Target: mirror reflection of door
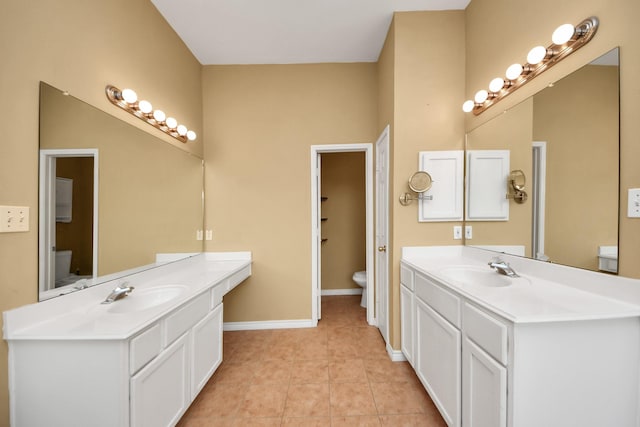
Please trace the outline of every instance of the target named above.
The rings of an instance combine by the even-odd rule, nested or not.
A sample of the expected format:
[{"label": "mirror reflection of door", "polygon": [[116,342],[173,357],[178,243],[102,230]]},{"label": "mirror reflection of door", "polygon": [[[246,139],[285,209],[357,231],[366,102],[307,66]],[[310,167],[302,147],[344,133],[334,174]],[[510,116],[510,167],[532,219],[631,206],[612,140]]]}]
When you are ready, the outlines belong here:
[{"label": "mirror reflection of door", "polygon": [[91,278],[97,271],[97,260],[94,242],[97,228],[97,150],[41,150],[41,180],[40,197],[41,201],[40,218],[41,259],[40,291],[51,290],[75,283],[79,280]]}]

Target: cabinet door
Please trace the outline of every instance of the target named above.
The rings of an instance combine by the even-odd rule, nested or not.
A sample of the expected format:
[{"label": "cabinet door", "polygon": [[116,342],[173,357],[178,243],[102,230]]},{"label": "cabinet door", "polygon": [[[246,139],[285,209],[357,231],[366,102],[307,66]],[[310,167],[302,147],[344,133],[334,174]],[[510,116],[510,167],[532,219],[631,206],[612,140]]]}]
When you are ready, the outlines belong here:
[{"label": "cabinet door", "polygon": [[416,336],[414,358],[417,374],[447,423],[451,427],[460,427],[461,397],[461,332],[427,305],[420,298],[415,298],[416,310]]},{"label": "cabinet door", "polygon": [[207,315],[204,319],[194,326],[192,333],[192,352],[191,356],[192,360],[191,397],[192,401],[204,386],[222,361],[222,351],[223,305],[219,304],[214,310]]},{"label": "cabinet door", "polygon": [[507,370],[478,346],[465,336],[463,343],[463,375],[462,379],[463,397],[463,426],[468,427],[506,427]]},{"label": "cabinet door", "polygon": [[190,404],[189,393],[189,376],[188,335],[186,334],[177,340],[137,374],[131,378],[131,426],[136,427],[155,427],[174,426]]},{"label": "cabinet door", "polygon": [[414,344],[414,326],[415,312],[414,295],[412,291],[402,284],[400,297],[401,318],[401,349],[406,358],[411,365],[414,366],[413,358]]}]

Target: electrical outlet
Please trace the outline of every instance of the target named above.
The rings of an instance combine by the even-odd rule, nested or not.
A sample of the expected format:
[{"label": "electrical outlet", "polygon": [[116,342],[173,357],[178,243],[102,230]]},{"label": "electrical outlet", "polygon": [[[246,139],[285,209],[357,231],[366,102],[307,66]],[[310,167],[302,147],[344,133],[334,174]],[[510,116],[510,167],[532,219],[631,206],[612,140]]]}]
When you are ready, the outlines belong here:
[{"label": "electrical outlet", "polygon": [[212,230],[206,230],[206,240],[209,241],[213,239],[213,234]]},{"label": "electrical outlet", "polygon": [[461,240],[462,238],[462,226],[454,226],[453,229],[453,236],[454,240]]},{"label": "electrical outlet", "polygon": [[203,230],[197,230],[196,233],[196,240],[201,241],[203,240]]},{"label": "electrical outlet", "polygon": [[637,188],[633,189],[628,189],[628,218],[640,218],[640,189]]},{"label": "electrical outlet", "polygon": [[0,206],[0,232],[24,232],[29,231],[29,207],[19,206]]},{"label": "electrical outlet", "polygon": [[465,239],[472,239],[472,226],[470,225],[466,225],[465,228]]}]

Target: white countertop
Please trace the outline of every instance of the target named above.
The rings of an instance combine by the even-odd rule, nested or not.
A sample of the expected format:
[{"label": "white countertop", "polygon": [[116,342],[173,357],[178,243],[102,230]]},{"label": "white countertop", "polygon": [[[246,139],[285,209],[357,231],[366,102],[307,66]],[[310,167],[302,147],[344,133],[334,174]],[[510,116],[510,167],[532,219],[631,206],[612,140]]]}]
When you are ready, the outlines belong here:
[{"label": "white countertop", "polygon": [[[173,262],[159,264],[157,267],[104,283],[60,297],[10,310],[3,313],[4,323],[3,331],[5,340],[22,340],[45,339],[49,340],[124,339],[131,337],[148,325],[189,300],[213,287],[223,285],[226,279],[245,268],[250,275],[251,252],[233,252],[231,253],[204,253]],[[180,295],[168,301],[148,308],[135,311],[113,312],[115,307],[129,299],[143,296],[148,289],[175,285],[181,288]],[[108,304],[100,304],[116,286],[125,281],[136,288],[125,299]]]},{"label": "white countertop", "polygon": [[[570,268],[461,246],[439,247],[403,248],[402,262],[414,268],[475,303],[515,323],[589,320],[640,316],[640,305],[621,301],[617,296],[619,292],[612,292],[608,296],[605,288],[617,286],[617,281],[622,281],[621,286],[630,287],[629,279],[574,269],[574,274],[565,270]],[[513,280],[510,286],[494,287],[457,282],[450,279],[443,273],[444,269],[457,266],[468,266],[473,269],[490,269],[487,263],[496,255],[509,262],[521,277]],[[580,289],[582,282],[588,289],[597,289],[599,293]],[[638,292],[640,294],[640,280],[634,280]],[[555,275],[560,281],[552,280]]]}]

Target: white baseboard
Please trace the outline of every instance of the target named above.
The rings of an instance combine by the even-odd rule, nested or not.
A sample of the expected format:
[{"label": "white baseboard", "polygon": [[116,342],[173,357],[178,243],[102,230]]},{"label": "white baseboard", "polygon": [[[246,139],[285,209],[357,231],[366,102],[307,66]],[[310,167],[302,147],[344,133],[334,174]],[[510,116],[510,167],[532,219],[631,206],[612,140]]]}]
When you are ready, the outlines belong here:
[{"label": "white baseboard", "polygon": [[386,347],[387,353],[388,353],[391,360],[395,362],[402,362],[407,361],[406,357],[404,355],[401,350],[394,350],[391,346],[387,344]]},{"label": "white baseboard", "polygon": [[317,326],[317,321],[307,320],[288,320],[266,321],[231,322],[223,322],[223,331],[256,330],[277,329],[310,328]]},{"label": "white baseboard", "polygon": [[349,288],[347,289],[322,289],[321,294],[321,296],[326,296],[347,295],[362,295],[363,289],[361,288]]}]

